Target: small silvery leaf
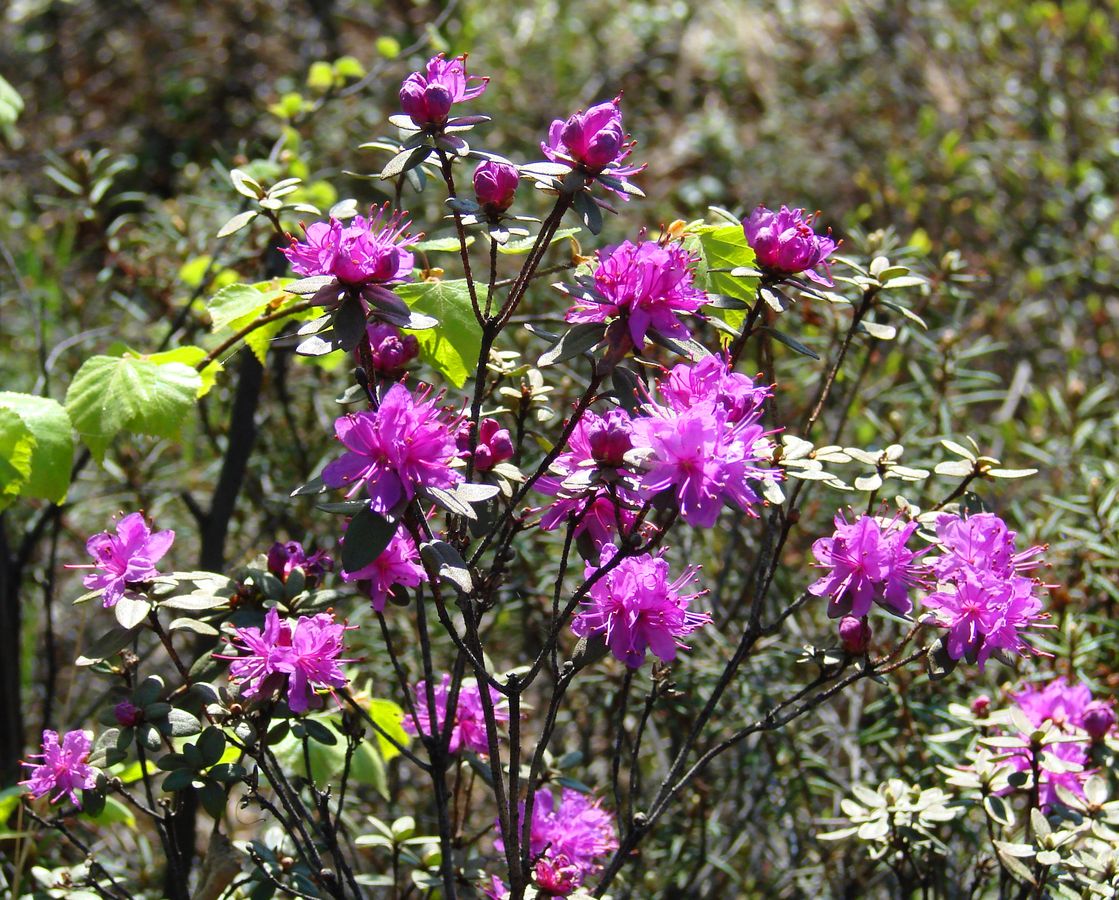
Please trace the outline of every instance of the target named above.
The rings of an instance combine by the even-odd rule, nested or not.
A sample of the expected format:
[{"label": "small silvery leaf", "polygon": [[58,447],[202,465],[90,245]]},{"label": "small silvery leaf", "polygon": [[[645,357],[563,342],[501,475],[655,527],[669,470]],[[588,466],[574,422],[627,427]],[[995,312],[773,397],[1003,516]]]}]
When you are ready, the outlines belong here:
[{"label": "small silvery leaf", "polygon": [[217,233],[216,237],[221,238],[228,236],[238,231],[247,225],[258,216],[258,212],[254,210],[250,210],[238,214],[229,219]]}]

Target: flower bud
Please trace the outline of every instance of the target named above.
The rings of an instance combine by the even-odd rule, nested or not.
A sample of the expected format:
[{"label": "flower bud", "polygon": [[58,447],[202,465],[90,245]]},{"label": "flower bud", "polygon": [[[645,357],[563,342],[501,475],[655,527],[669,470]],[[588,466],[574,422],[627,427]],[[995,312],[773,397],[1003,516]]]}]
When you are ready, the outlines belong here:
[{"label": "flower bud", "polygon": [[124,727],[132,727],[140,723],[144,719],[144,714],[142,709],[126,699],[117,704],[114,708],[114,716],[118,724]]},{"label": "flower bud", "polygon": [[[419,355],[418,341],[415,336],[410,334],[406,335],[393,326],[382,322],[373,322],[366,327],[371,350],[373,370],[386,377],[394,377],[400,374],[409,363]],[[361,363],[360,353],[355,353],[357,360]]]},{"label": "flower bud", "polygon": [[991,701],[989,696],[983,694],[974,699],[971,705],[971,713],[977,718],[986,718],[988,715]]},{"label": "flower bud", "polygon": [[1083,715],[1083,728],[1094,741],[1102,741],[1106,736],[1116,725],[1116,715],[1111,705],[1103,701],[1094,701],[1085,708]]},{"label": "flower bud", "polygon": [[[474,468],[480,472],[490,471],[497,464],[512,458],[514,454],[514,447],[508,430],[501,427],[498,421],[488,417],[479,423],[477,440],[474,452]],[[466,422],[460,427],[456,437],[457,448],[464,453],[469,453],[471,422]]]},{"label": "flower bud", "polygon": [[632,438],[632,430],[629,417],[622,410],[611,410],[589,427],[588,441],[593,459],[602,466],[616,468],[623,465],[625,454],[633,447]]},{"label": "flower bud", "polygon": [[479,164],[473,175],[473,184],[477,200],[488,214],[499,214],[512,206],[519,179],[518,170],[512,165],[488,160]]},{"label": "flower bud", "polygon": [[861,655],[866,653],[872,637],[872,632],[867,620],[845,615],[840,621],[838,630],[843,649],[851,655]]}]

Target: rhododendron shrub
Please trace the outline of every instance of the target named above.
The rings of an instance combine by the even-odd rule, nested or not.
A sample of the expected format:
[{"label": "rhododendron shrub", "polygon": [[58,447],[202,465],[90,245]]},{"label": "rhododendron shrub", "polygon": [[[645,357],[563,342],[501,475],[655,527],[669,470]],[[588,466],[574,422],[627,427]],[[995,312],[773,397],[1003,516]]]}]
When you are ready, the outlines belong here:
[{"label": "rhododendron shrub", "polygon": [[[167,505],[104,515],[70,566],[91,634],[76,664],[101,690],[95,706],[49,710],[71,730],[42,729],[13,788],[26,821],[87,861],[69,883],[107,897],[651,897],[659,887],[652,862],[673,856],[673,897],[690,867],[708,867],[706,843],[673,819],[731,795],[738,806],[774,802],[778,792],[730,775],[727,762],[750,750],[767,765],[804,764],[797,786],[814,803],[842,779],[820,764],[802,730],[849,718],[845,770],[861,772],[859,721],[890,709],[911,731],[892,774],[818,810],[846,817],[838,831],[798,821],[798,842],[821,854],[812,836],[863,841],[905,897],[932,888],[949,827],[986,853],[971,888],[1045,896],[1046,884],[1071,884],[1096,863],[1060,852],[1114,854],[1114,705],[1049,635],[1068,626],[1067,604],[1051,606],[1062,581],[995,482],[1027,475],[929,428],[911,427],[918,459],[900,443],[904,418],[871,417],[857,404],[862,380],[894,338],[899,396],[928,343],[908,297],[938,300],[881,235],[870,254],[838,255],[839,241],[800,208],[744,205],[662,225],[641,217],[642,184],[655,183],[662,155],[631,140],[620,95],[553,120],[537,151],[488,145],[486,105],[501,81],[467,73],[467,56],[437,53],[404,78],[365,152],[386,154],[363,197],[318,210],[300,176],[270,177],[299,141],[286,131],[270,156],[229,173],[243,208],[219,232],[240,237],[259,279],[224,283],[187,332],[212,329],[198,344],[94,356],[74,387],[75,429],[115,486],[137,452],[106,456],[120,433],[166,442],[214,385],[255,392],[262,409],[233,404],[227,432],[203,409],[197,455],[219,453],[209,509],[182,488],[187,528]],[[90,835],[134,828],[159,859],[158,874],[115,866],[89,849]],[[34,448],[2,420],[6,463],[14,469]],[[260,446],[291,449],[290,466],[253,468]],[[951,702],[984,678],[990,693],[968,706]],[[239,352],[258,382],[227,371]],[[180,398],[187,408],[171,425],[159,417]],[[927,734],[928,709],[954,727]],[[267,356],[279,360],[261,394]],[[794,684],[772,675],[792,665]]]}]

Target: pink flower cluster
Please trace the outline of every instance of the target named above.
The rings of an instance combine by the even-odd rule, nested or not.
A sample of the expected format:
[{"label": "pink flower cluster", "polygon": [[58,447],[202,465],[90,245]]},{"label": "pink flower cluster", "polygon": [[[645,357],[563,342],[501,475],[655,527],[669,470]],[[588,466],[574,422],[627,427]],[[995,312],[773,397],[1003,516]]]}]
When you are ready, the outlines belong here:
[{"label": "pink flower cluster", "polygon": [[333,218],[326,222],[317,222],[305,227],[305,240],[301,242],[292,238],[291,245],[282,251],[289,261],[295,273],[302,276],[332,276],[345,285],[384,290],[383,286],[402,282],[410,279],[415,257],[406,248],[417,239],[407,234],[407,214],[399,212],[384,221],[385,208],[375,210],[370,219],[357,215],[346,223]]},{"label": "pink flower cluster", "polygon": [[[803,209],[793,209],[783,206],[776,212],[759,205],[743,223],[744,232],[748,243],[755,252],[757,265],[777,277],[802,273],[812,280],[824,285],[831,285],[830,268],[827,259],[837,248],[837,243],[828,234],[822,235],[816,233],[813,227],[813,219],[805,216]],[[824,275],[818,272],[819,267],[824,270]]]},{"label": "pink flower cluster", "polygon": [[478,98],[484,91],[489,79],[485,77],[466,75],[466,54],[447,60],[441,52],[429,60],[423,70],[410,74],[401,85],[399,96],[402,111],[420,128],[445,125],[453,104]]},{"label": "pink flower cluster", "polygon": [[730,371],[721,357],[712,356],[692,365],[678,364],[660,384],[661,403],[651,402],[646,405],[646,415],[633,421],[633,445],[643,453],[642,495],[648,499],[666,490],[674,491],[681,518],[691,526],[713,527],[723,506],[733,505],[750,514],[761,498],[753,487],[766,479],[775,481],[781,478],[781,471],[760,465],[772,448],[768,432],[759,424],[765,399],[771,394],[770,388],[756,385],[746,376]]},{"label": "pink flower cluster", "polygon": [[[691,568],[675,580],[670,580],[668,563],[663,558],[642,554],[623,559],[592,584],[582,608],[572,623],[572,632],[581,637],[601,635],[616,658],[632,668],[639,668],[645,660],[647,649],[664,662],[673,662],[678,648],[687,648],[679,639],[711,622],[710,614],[689,611],[687,605],[701,593],[686,594],[681,591],[695,579],[698,570]],[[584,577],[590,579],[600,567],[607,565],[619,551],[613,545],[605,544],[598,565],[587,564]]]},{"label": "pink flower cluster", "polygon": [[[367,335],[369,342],[373,371],[389,378],[399,376],[407,365],[419,355],[419,346],[417,338],[411,334],[404,334],[393,325],[382,322],[372,322],[367,325]],[[364,364],[359,351],[354,351],[358,365]]]},{"label": "pink flower cluster", "polygon": [[269,695],[286,682],[286,698],[291,711],[298,714],[323,705],[319,691],[331,692],[348,684],[340,664],[351,661],[340,657],[344,649],[343,639],[346,626],[335,621],[332,615],[325,613],[300,617],[295,621],[281,619],[273,607],[266,613],[264,628],[250,627],[235,628],[234,646],[243,655],[219,657],[230,660],[230,680],[242,683],[241,695],[249,699]]},{"label": "pink flower cluster", "polygon": [[[550,788],[539,788],[534,795],[530,829],[529,851],[534,861],[533,877],[537,887],[547,896],[566,896],[581,886],[586,878],[600,869],[602,858],[617,849],[618,844],[613,814],[603,809],[600,801],[586,794],[564,788],[558,805]],[[495,876],[488,896],[498,899],[509,896],[505,885]],[[505,848],[500,835],[495,841],[495,847],[499,852]]]},{"label": "pink flower cluster", "polygon": [[697,312],[707,301],[706,293],[693,286],[693,267],[697,258],[678,244],[662,244],[655,241],[643,240],[638,243],[627,241],[598,252],[599,263],[583,291],[575,294],[575,302],[565,315],[568,323],[599,323],[614,322],[611,344],[644,348],[647,333],[650,329],[672,338],[687,341],[692,333],[677,317]]},{"label": "pink flower cluster", "polygon": [[[454,720],[451,730],[448,751],[454,753],[465,750],[484,755],[489,754],[489,747],[485,717],[480,688],[475,680],[464,681],[460,687],[454,712]],[[414,736],[433,734],[433,724],[428,700],[427,683],[421,680],[413,689],[416,717],[405,714],[403,724],[405,731]],[[435,710],[434,734],[439,737],[445,728],[451,687],[451,675],[444,674],[439,684],[434,686]],[[509,720],[509,711],[500,693],[489,687],[495,722],[506,724]]]},{"label": "pink flower cluster", "polygon": [[619,187],[625,184],[630,176],[643,170],[644,166],[637,167],[623,165],[624,160],[632,153],[633,142],[628,140],[622,122],[619,97],[590,107],[586,112],[576,112],[566,120],[555,119],[550,126],[547,141],[540,144],[545,157],[554,162],[570,166],[592,178],[603,175],[621,185],[612,186],[608,180],[605,185],[624,199],[628,199],[628,194]]},{"label": "pink flower cluster", "polygon": [[385,549],[371,563],[353,572],[343,570],[342,577],[345,582],[358,582],[368,593],[374,610],[381,613],[384,609],[389,594],[394,586],[415,587],[429,580],[422,565],[414,540],[402,529],[398,529]]},{"label": "pink flower cluster", "polygon": [[42,761],[38,763],[23,763],[29,770],[29,777],[19,783],[35,798],[49,795],[51,803],[56,803],[66,795],[75,806],[82,806],[77,791],[92,789],[96,784],[96,773],[88,761],[92,745],[89,735],[81,730],[68,731],[60,740],[58,733],[49,729],[42,732],[41,753],[31,756]]},{"label": "pink flower cluster", "polygon": [[[1115,728],[1116,717],[1110,702],[1094,701],[1090,689],[1084,684],[1070,684],[1061,676],[1040,687],[1031,685],[1010,696],[1036,729],[1050,722],[1062,736],[1084,736],[1082,741],[1054,741],[1044,746],[1039,761],[1039,799],[1046,808],[1059,799],[1058,785],[1076,796],[1084,796],[1083,786],[1091,772],[1084,770],[1089,761],[1088,745],[1091,740],[1101,740]],[[1008,762],[1019,771],[1032,771],[1032,751],[1024,750],[1009,757]],[[1047,766],[1046,761],[1051,755],[1056,761],[1055,765]],[[1030,736],[1022,734],[1021,738],[1028,741]]]},{"label": "pink flower cluster", "polygon": [[348,487],[347,496],[352,497],[364,486],[372,502],[371,508],[380,515],[391,515],[411,501],[418,487],[450,488],[461,482],[464,476],[451,465],[459,456],[455,440],[457,421],[446,418],[440,408],[424,394],[417,401],[403,384],[394,384],[385,394],[376,410],[359,412],[341,417],[335,421],[336,436],[349,451],[325,467],[322,474],[324,483],[331,488]]},{"label": "pink flower cluster", "polygon": [[160,574],[154,565],[167,553],[175,537],[174,531],[168,530],[153,533],[146,523],[142,514],[137,512],[124,516],[116,525],[115,534],[107,531],[96,534],[88,539],[86,549],[96,562],[89,565],[72,565],[67,568],[90,568],[98,570],[83,576],[83,583],[88,589],[100,591],[104,607],[114,607],[128,591],[153,579]]},{"label": "pink flower cluster", "polygon": [[818,564],[830,571],[808,587],[812,595],[829,597],[828,615],[833,618],[845,616],[861,618],[868,614],[874,602],[897,614],[907,614],[912,607],[908,590],[918,579],[919,573],[914,561],[917,555],[905,546],[919,525],[915,521],[902,525],[897,518],[884,524],[875,516],[861,515],[850,524],[841,512],[835,516],[835,531],[832,536],[818,539],[813,545],[813,552]]},{"label": "pink flower cluster", "polygon": [[980,670],[994,652],[1003,651],[1019,654],[1033,650],[1021,634],[1047,617],[1035,592],[1041,583],[1023,573],[1040,564],[1037,558],[1046,548],[1037,546],[1018,552],[1015,545],[1016,536],[996,514],[984,513],[965,517],[944,514],[937,520],[936,530],[941,552],[927,563],[937,585],[936,590],[924,598],[924,605],[932,611],[935,624],[947,629],[945,646],[950,658],[978,662]]}]

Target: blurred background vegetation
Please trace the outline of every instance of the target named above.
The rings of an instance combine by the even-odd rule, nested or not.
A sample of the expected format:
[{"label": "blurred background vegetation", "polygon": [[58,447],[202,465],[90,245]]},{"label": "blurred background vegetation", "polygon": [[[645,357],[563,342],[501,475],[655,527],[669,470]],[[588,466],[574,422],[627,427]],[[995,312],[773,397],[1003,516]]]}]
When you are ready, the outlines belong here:
[{"label": "blurred background vegetation", "polygon": [[[983,498],[1032,539],[1049,542],[1056,630],[1046,640],[1055,657],[1023,670],[1073,673],[1107,695],[1119,685],[1114,615],[1119,594],[1119,329],[1119,4],[1112,0],[896,0],[644,2],[613,0],[465,0],[453,5],[397,0],[9,0],[0,23],[0,73],[23,99],[23,112],[0,130],[0,387],[61,397],[81,361],[121,340],[139,351],[202,338],[201,300],[223,284],[282,273],[264,234],[213,237],[238,207],[226,171],[245,164],[308,181],[300,197],[324,209],[345,196],[365,205],[386,199],[383,184],[357,176],[380,169],[387,157],[355,147],[387,133],[400,79],[435,50],[470,53],[470,71],[494,77],[478,108],[492,118],[483,145],[520,161],[533,160],[549,120],[621,92],[647,196],[607,223],[606,239],[704,214],[711,203],[742,214],[759,203],[817,208],[852,256],[885,252],[931,279],[912,306],[929,324],[853,357],[841,380],[860,383],[841,442],[864,446],[904,443],[909,464],[936,464],[942,436],[967,434],[1009,466],[1037,466],[1036,477],[982,490]],[[84,466],[60,517],[24,502],[3,512],[6,658],[19,660],[24,720],[7,743],[26,746],[43,723],[74,723],[96,698],[68,667],[85,638],[84,619],[69,612],[79,581],[60,564],[83,559],[83,540],[119,510],[143,509],[180,533],[180,553],[203,539],[202,559],[175,559],[179,568],[242,563],[276,539],[314,537],[329,546],[332,522],[283,500],[328,450],[335,377],[276,352],[262,371],[246,353],[214,390],[180,441],[122,441],[101,466]],[[700,895],[859,895],[874,884],[866,860],[811,836],[849,781],[921,776],[936,758],[906,738],[916,721],[934,722],[947,694],[964,700],[1015,675],[995,666],[984,677],[955,677],[930,689],[922,674],[903,674],[889,686],[865,684],[790,738],[766,735],[727,758],[682,804],[688,825],[675,824],[634,873],[635,897],[697,889]],[[209,538],[191,507],[206,506],[246,412],[259,428],[229,530]],[[754,663],[737,702],[750,712],[785,686],[804,682],[789,652]],[[778,594],[792,598],[811,577],[805,553],[844,498],[817,492],[789,560],[804,563]],[[804,343],[826,350],[837,314],[801,303],[787,314]],[[599,719],[571,712],[564,740],[592,760],[609,723],[605,691]],[[817,371],[785,353],[775,367],[793,407],[812,391]],[[307,81],[314,62],[356,58],[365,74],[335,86]],[[812,615],[793,623],[805,641],[828,642],[829,624]],[[691,710],[683,699],[655,725],[663,742]],[[435,221],[438,197],[405,197],[420,221]],[[718,568],[737,538],[694,551]],[[546,557],[526,564],[520,599],[531,607],[531,573],[552,564]],[[963,854],[947,867],[946,883],[963,884]],[[736,523],[750,556],[750,523]],[[556,300],[542,289],[537,309]]]}]

